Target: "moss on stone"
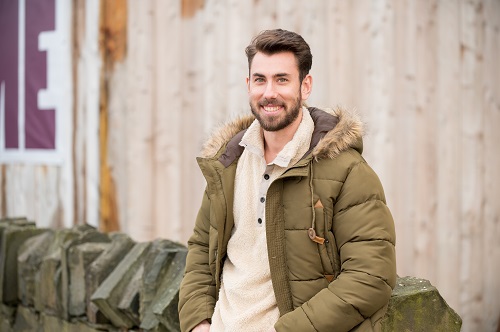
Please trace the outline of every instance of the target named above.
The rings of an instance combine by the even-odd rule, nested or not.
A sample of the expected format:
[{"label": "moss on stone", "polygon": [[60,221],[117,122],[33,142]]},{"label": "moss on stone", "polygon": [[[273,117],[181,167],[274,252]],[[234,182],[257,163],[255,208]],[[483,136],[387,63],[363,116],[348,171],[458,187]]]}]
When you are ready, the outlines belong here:
[{"label": "moss on stone", "polygon": [[398,278],[396,287],[393,292],[389,305],[388,310],[382,321],[382,331],[387,332],[397,331],[400,332],[412,331],[441,332],[443,331],[459,332],[461,327],[462,321],[458,314],[450,307],[441,296],[436,288],[430,284],[427,280],[411,277]]}]

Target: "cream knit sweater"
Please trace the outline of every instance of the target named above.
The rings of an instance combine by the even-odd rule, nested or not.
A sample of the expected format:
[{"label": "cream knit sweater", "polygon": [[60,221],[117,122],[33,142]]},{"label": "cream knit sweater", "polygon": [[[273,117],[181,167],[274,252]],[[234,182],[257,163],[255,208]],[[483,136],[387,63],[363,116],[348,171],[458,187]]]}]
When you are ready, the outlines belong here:
[{"label": "cream knit sweater", "polygon": [[270,164],[266,165],[264,157],[264,148],[262,130],[257,120],[253,122],[243,137],[240,144],[246,147],[238,162],[236,173],[234,195],[234,225],[227,249],[227,257],[224,263],[222,275],[222,281],[219,296],[212,319],[211,332],[224,332],[247,331],[252,332],[269,331],[279,318],[279,314],[273,289],[270,272],[267,249],[265,226],[265,196],[270,184],[288,168],[297,162],[308,150],[314,126],[313,121],[307,109],[303,108],[303,116],[300,124],[292,140],[288,143]]}]

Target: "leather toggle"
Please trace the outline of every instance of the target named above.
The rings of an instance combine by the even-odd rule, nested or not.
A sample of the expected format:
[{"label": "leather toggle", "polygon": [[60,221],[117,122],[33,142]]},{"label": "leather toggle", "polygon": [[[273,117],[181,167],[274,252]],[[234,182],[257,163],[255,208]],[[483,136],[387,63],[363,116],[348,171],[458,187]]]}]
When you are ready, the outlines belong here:
[{"label": "leather toggle", "polygon": [[325,240],[324,238],[320,237],[317,236],[315,230],[313,228],[309,228],[308,230],[308,234],[310,238],[313,242],[315,242],[319,244],[324,244]]}]

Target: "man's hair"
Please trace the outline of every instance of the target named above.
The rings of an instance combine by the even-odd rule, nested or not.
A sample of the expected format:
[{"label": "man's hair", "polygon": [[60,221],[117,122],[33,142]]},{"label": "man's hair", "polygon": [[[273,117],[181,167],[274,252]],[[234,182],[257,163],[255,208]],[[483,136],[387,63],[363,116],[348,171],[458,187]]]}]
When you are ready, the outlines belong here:
[{"label": "man's hair", "polygon": [[298,33],[280,29],[275,29],[273,30],[267,30],[263,31],[253,38],[250,44],[246,47],[245,52],[248,59],[248,67],[250,72],[251,64],[256,53],[259,52],[269,55],[284,52],[292,52],[296,59],[299,71],[299,78],[301,83],[311,69],[312,63],[312,56],[309,45],[306,42]]}]

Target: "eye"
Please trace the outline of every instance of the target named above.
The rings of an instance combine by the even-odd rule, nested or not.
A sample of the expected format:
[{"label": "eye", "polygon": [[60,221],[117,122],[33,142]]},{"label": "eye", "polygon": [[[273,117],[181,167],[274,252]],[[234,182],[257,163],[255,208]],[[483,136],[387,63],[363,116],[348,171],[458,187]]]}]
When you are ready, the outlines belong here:
[{"label": "eye", "polygon": [[285,77],[281,77],[276,80],[280,83],[284,83],[288,82],[288,79],[284,78]]},{"label": "eye", "polygon": [[260,77],[256,77],[254,80],[255,83],[260,83],[264,82],[264,78]]}]

